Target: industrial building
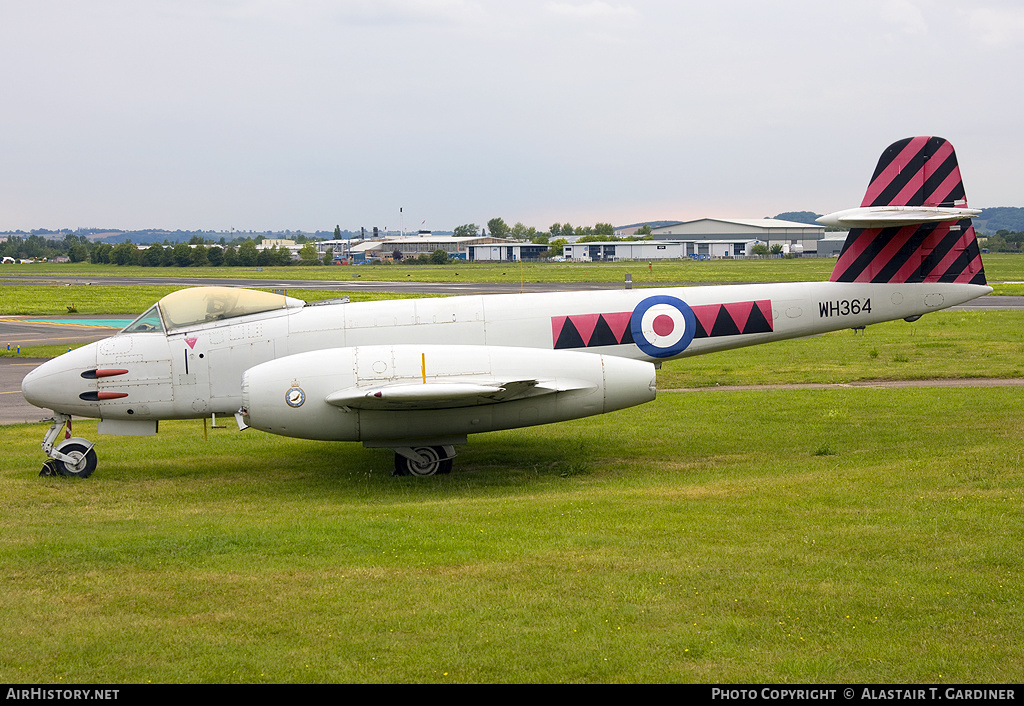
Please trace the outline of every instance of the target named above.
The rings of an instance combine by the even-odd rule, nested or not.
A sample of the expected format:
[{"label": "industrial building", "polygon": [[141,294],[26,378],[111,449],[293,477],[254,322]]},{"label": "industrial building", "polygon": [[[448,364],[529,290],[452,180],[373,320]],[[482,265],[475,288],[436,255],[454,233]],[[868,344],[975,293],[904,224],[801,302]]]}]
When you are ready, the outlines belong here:
[{"label": "industrial building", "polygon": [[[825,226],[773,219],[735,219],[704,218],[685,222],[674,222],[652,229],[652,240],[630,241],[574,242],[576,237],[563,247],[562,255],[566,260],[591,261],[735,258],[751,257],[753,245],[783,245],[784,252],[807,256],[837,257],[844,243],[847,233],[825,233]],[[405,258],[414,258],[441,249],[454,258],[478,262],[517,262],[543,259],[549,246],[484,236],[470,237],[441,236],[425,231],[417,235],[360,241],[340,240],[321,241],[315,244],[322,257],[327,247],[332,247],[335,258],[354,262],[391,262],[396,250]]]},{"label": "industrial building", "polygon": [[402,258],[415,258],[424,254],[429,255],[438,250],[444,250],[451,258],[469,259],[468,247],[472,245],[512,245],[512,241],[486,236],[468,237],[440,236],[428,234],[424,235],[390,238],[386,240],[367,241],[351,247],[350,251],[353,262],[372,261],[391,261],[395,251],[401,252]]},{"label": "industrial building", "polygon": [[544,258],[549,246],[545,244],[540,244],[506,241],[501,243],[487,244],[475,244],[467,246],[469,261],[493,262],[536,261]]},{"label": "industrial building", "polygon": [[791,250],[810,255],[817,254],[817,242],[824,237],[825,227],[821,225],[801,223],[774,219],[733,219],[704,218],[683,222],[652,229],[653,240],[708,242],[716,241],[721,242],[732,241],[737,244],[757,241],[770,246],[776,244],[788,245],[787,251]]},{"label": "industrial building", "polygon": [[677,240],[667,241],[640,240],[636,241],[591,242],[567,244],[563,248],[563,256],[566,260],[583,261],[650,260],[667,259],[701,259],[746,257],[757,240]]}]

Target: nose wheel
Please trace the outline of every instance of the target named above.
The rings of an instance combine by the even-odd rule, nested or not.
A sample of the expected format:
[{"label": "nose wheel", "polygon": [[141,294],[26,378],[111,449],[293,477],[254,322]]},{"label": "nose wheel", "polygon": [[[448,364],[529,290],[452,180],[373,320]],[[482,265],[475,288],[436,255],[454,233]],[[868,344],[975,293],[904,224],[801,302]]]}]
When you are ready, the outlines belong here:
[{"label": "nose wheel", "polygon": [[83,478],[88,478],[95,471],[97,464],[97,456],[91,444],[83,440],[71,439],[61,444],[57,449],[65,458],[52,460],[59,475]]},{"label": "nose wheel", "polygon": [[[93,447],[93,443],[81,438],[71,437],[71,415],[56,414],[44,438],[42,445],[43,450],[50,458],[44,462],[39,475],[45,477],[58,475],[71,477],[88,478],[95,471],[97,464],[97,457]],[[54,443],[66,424],[68,438],[58,444]]]}]

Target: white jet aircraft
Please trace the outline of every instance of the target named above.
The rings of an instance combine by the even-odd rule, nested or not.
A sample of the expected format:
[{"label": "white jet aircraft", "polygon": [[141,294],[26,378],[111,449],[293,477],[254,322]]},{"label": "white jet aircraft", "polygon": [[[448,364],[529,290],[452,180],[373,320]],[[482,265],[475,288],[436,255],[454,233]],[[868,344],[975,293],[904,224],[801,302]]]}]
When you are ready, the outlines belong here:
[{"label": "white jet aircraft", "polygon": [[298,438],[360,442],[394,450],[396,475],[449,473],[456,449],[470,434],[585,417],[648,402],[655,398],[655,369],[666,360],[899,319],[913,321],[925,314],[989,293],[971,219],[980,212],[968,209],[954,149],[944,138],[915,136],[893,144],[882,155],[861,206],[820,218],[821,223],[852,227],[829,282],[737,285],[566,293],[495,295],[363,303],[321,302],[310,304],[286,296],[236,288],[200,287],[168,294],[118,334],[43,363],[24,379],[22,390],[29,403],[55,411],[42,445],[48,457],[42,473],[88,477],[97,465],[93,443],[70,435],[72,415],[99,419],[99,434],[153,435],[160,420],[234,414],[240,426]]}]

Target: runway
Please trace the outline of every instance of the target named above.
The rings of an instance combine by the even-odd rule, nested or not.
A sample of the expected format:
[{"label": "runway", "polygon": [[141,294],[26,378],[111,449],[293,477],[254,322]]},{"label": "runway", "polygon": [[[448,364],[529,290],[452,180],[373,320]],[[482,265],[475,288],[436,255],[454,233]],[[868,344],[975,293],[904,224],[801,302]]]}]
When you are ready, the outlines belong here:
[{"label": "runway", "polygon": [[0,361],[0,425],[26,423],[35,423],[52,414],[47,410],[38,408],[28,403],[21,394],[21,381],[27,373],[46,360],[42,359],[22,358],[12,358],[2,357]]},{"label": "runway", "polygon": [[[59,323],[37,321],[42,317],[0,317],[0,347],[15,350],[19,347],[50,345],[68,346],[100,340],[116,333],[124,324],[114,327],[97,325],[96,316],[81,316],[76,319],[90,322],[85,325],[75,325],[75,317],[70,316],[50,317],[65,320]],[[35,407],[27,402],[21,394],[21,382],[25,375],[46,359],[11,357],[0,357],[0,424],[34,423],[48,416],[49,412]],[[112,317],[112,321],[121,322],[125,317]]]}]

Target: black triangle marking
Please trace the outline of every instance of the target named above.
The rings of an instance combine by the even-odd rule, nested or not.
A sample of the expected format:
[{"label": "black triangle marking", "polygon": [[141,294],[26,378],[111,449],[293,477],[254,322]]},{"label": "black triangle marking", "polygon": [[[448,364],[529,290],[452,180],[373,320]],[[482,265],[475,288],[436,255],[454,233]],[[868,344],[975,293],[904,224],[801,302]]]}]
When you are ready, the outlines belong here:
[{"label": "black triangle marking", "polygon": [[599,316],[598,320],[588,345],[588,347],[616,345],[620,344],[614,335],[610,327],[603,316]]},{"label": "black triangle marking", "polygon": [[720,309],[711,333],[711,337],[734,335],[738,335],[740,332],[736,324],[723,305]]},{"label": "black triangle marking", "polygon": [[574,348],[584,348],[585,346],[582,337],[571,320],[567,318],[554,347],[555,349]]},{"label": "black triangle marking", "polygon": [[761,333],[767,333],[773,331],[772,325],[765,317],[756,301],[753,306],[746,325],[743,331],[744,334]]}]

